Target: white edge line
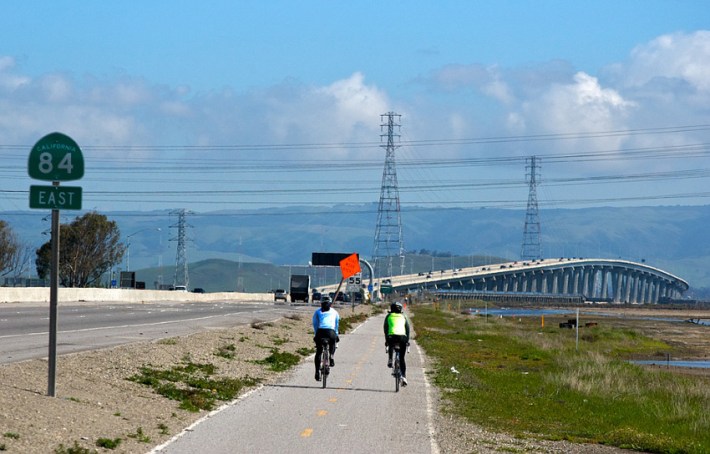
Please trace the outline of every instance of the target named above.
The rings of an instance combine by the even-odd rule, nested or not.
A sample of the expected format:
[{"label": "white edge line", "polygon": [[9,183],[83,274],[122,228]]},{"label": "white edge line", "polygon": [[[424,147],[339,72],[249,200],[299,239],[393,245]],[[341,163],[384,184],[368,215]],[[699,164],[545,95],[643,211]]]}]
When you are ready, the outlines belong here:
[{"label": "white edge line", "polygon": [[183,436],[194,429],[198,425],[210,418],[235,404],[239,401],[262,389],[265,385],[260,385],[239,396],[235,399],[223,405],[197,420],[167,441],[160,445],[153,448],[148,454],[154,454],[158,453]]},{"label": "white edge line", "polygon": [[417,343],[413,343],[416,347],[422,366],[423,376],[425,388],[428,420],[427,422],[432,454],[439,454],[440,450],[435,438],[435,430],[433,421],[434,411],[431,393],[431,386],[427,377],[426,368],[423,366],[424,362],[424,356],[421,349]]}]

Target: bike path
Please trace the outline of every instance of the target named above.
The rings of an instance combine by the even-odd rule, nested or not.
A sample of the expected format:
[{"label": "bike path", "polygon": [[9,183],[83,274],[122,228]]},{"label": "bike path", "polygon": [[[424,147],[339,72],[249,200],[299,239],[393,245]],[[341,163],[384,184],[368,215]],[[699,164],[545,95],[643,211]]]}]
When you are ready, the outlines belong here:
[{"label": "bike path", "polygon": [[396,393],[394,379],[386,365],[383,329],[384,314],[370,319],[349,334],[340,336],[341,340],[335,356],[336,365],[331,370],[326,390],[314,378],[313,356],[309,357],[282,383],[265,386],[204,419],[167,444],[152,451],[157,454],[183,454],[199,452],[222,453],[331,453],[335,452],[364,453],[381,452],[423,454],[438,454],[439,450],[433,439],[433,410],[429,386],[422,365],[423,356],[415,341],[411,341],[411,351],[406,355],[408,385]]}]

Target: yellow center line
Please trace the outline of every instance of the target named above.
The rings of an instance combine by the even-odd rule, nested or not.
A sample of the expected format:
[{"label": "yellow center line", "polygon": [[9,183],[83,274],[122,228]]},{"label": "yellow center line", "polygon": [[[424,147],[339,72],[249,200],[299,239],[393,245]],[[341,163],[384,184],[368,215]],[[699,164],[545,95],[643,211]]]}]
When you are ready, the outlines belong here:
[{"label": "yellow center line", "polygon": [[328,414],[328,411],[326,410],[319,410],[317,413],[318,416],[324,416]]},{"label": "yellow center line", "polygon": [[312,428],[308,428],[301,432],[300,436],[303,438],[307,438],[311,436],[313,432],[313,430]]}]

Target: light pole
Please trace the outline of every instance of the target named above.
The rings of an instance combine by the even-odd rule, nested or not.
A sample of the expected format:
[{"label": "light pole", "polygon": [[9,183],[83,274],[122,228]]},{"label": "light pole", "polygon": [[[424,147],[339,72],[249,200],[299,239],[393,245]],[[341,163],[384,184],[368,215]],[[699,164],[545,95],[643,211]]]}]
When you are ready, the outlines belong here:
[{"label": "light pole", "polygon": [[161,228],[144,228],[130,234],[126,238],[126,271],[130,273],[130,254],[131,238],[137,234],[146,231],[150,230],[161,231]]}]

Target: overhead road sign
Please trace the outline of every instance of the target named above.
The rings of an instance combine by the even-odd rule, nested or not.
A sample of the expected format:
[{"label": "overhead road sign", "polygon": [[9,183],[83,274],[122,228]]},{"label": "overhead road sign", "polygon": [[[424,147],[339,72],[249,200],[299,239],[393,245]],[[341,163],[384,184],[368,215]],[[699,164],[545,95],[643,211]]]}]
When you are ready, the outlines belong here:
[{"label": "overhead road sign", "polygon": [[38,186],[32,185],[30,188],[30,208],[64,210],[62,209],[77,210],[81,210],[82,196],[82,187],[54,186]]},{"label": "overhead road sign", "polygon": [[[311,266],[340,266],[340,262],[353,254],[351,253],[335,253],[313,252],[312,255]],[[359,255],[354,254],[358,256],[358,262],[359,260]]]}]

